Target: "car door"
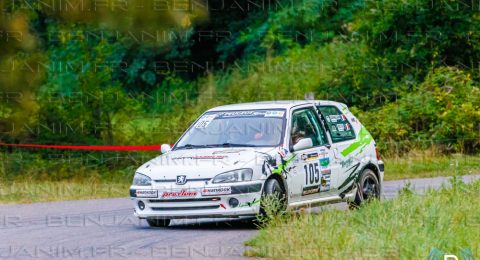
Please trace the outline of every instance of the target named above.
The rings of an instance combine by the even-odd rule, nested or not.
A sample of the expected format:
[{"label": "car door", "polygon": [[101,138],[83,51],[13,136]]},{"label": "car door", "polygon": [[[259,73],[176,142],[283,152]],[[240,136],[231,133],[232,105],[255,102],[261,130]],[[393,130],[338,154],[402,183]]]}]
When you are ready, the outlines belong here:
[{"label": "car door", "polygon": [[[314,107],[303,107],[291,111],[289,126],[289,143],[290,149],[296,156],[293,162],[293,173],[287,181],[289,186],[290,200],[292,202],[307,200],[329,195],[333,192],[331,183],[332,170],[336,173],[336,169],[332,167],[331,160],[333,157],[333,151],[328,147],[329,143],[318,116]],[[312,141],[312,146],[304,149],[297,150],[293,150],[296,143],[305,138],[310,138]]]},{"label": "car door", "polygon": [[317,107],[322,116],[323,121],[327,127],[328,133],[332,141],[333,160],[333,164],[338,165],[339,169],[338,173],[332,178],[333,186],[341,192],[342,191],[349,187],[352,182],[351,176],[357,169],[360,164],[359,160],[355,154],[356,153],[349,153],[348,150],[356,140],[355,128],[358,128],[359,124],[357,120],[353,118],[355,121],[348,120],[349,112],[348,114],[343,112],[335,105],[321,105]]}]

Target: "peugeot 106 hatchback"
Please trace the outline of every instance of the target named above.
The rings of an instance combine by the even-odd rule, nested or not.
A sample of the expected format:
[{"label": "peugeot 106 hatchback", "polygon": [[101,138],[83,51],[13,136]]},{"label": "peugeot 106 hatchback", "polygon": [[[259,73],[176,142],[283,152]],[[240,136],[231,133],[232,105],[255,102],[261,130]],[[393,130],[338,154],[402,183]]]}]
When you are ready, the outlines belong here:
[{"label": "peugeot 106 hatchback", "polygon": [[345,104],[331,101],[316,100],[312,101],[274,101],[227,105],[209,109],[195,121],[172,147],[167,144],[162,145],[162,154],[143,165],[136,171],[130,191],[130,195],[134,203],[134,214],[141,219],[146,219],[150,226],[168,226],[172,218],[201,218],[254,216],[262,212],[264,194],[280,199],[287,210],[327,203],[346,201],[352,206],[359,206],[367,200],[380,197],[384,173],[384,165],[378,155],[375,142],[367,130],[349,110]]}]

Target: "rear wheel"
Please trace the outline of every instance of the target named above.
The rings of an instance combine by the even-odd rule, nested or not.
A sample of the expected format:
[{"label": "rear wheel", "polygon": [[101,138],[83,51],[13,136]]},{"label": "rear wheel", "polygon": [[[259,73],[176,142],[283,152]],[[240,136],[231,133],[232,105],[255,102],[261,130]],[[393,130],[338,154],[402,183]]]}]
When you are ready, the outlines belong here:
[{"label": "rear wheel", "polygon": [[169,226],[170,222],[170,219],[163,219],[159,218],[161,219],[147,219],[147,223],[148,223],[150,227],[165,227]]},{"label": "rear wheel", "polygon": [[286,208],[286,193],[283,187],[277,179],[271,178],[266,181],[262,198],[260,212],[262,216],[266,216],[276,214],[283,212]]},{"label": "rear wheel", "polygon": [[354,201],[348,203],[351,209],[357,208],[362,205],[372,200],[379,199],[380,197],[380,184],[374,172],[370,169],[365,169],[361,174],[357,182],[357,190],[356,195]]}]

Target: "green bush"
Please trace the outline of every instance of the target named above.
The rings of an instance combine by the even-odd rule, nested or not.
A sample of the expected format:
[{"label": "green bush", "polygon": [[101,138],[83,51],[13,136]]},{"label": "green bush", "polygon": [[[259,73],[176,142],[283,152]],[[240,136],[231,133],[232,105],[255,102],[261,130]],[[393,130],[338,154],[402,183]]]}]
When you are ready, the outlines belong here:
[{"label": "green bush", "polygon": [[395,152],[404,153],[416,148],[438,147],[444,152],[449,153],[457,151],[470,153],[478,150],[480,137],[480,91],[476,82],[472,80],[470,73],[451,67],[440,67],[428,74],[424,82],[418,87],[418,91],[406,94],[395,102],[390,103],[378,109],[370,110],[364,113],[359,113],[359,117],[369,130],[376,138],[383,152],[391,153]]}]

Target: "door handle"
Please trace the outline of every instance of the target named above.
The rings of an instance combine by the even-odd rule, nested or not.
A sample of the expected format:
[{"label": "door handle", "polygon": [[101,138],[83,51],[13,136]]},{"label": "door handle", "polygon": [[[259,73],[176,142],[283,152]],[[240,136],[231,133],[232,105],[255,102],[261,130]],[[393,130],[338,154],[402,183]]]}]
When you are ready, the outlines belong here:
[{"label": "door handle", "polygon": [[335,159],[339,160],[340,158],[340,156],[337,148],[334,148],[333,151]]}]

